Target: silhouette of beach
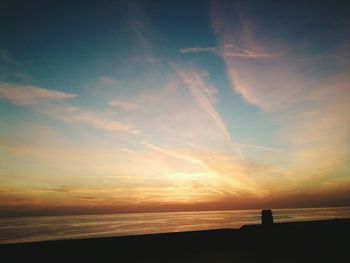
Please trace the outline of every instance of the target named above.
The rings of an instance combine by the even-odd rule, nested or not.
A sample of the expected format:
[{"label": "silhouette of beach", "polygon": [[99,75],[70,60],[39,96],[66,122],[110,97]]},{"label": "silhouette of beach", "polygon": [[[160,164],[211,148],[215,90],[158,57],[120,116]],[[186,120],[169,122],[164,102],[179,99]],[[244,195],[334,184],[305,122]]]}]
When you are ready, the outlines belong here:
[{"label": "silhouette of beach", "polygon": [[312,221],[289,223],[280,223],[269,225],[247,225],[237,229],[224,229],[162,234],[153,234],[132,236],[53,241],[0,245],[0,252],[2,259],[11,259],[11,262],[16,262],[22,259],[32,262],[68,261],[117,262],[340,262],[348,256],[348,245],[346,241],[350,234],[350,219],[336,219],[332,220]]}]

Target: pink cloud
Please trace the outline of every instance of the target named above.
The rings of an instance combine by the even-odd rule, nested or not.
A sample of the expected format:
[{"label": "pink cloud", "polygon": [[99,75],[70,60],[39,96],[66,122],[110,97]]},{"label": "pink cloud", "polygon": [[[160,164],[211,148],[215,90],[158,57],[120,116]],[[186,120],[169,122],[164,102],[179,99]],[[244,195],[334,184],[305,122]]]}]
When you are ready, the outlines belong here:
[{"label": "pink cloud", "polygon": [[[343,43],[340,47],[318,54],[307,52],[303,49],[305,44],[288,43],[276,38],[267,38],[256,33],[259,27],[240,7],[224,6],[219,2],[214,2],[212,10],[212,26],[217,37],[219,53],[226,66],[226,73],[233,91],[240,95],[247,104],[252,105],[263,111],[266,117],[272,119],[279,127],[276,139],[285,144],[284,159],[284,168],[279,170],[280,174],[286,174],[289,179],[289,190],[308,187],[316,191],[318,185],[331,181],[341,182],[337,179],[348,167],[348,153],[350,129],[347,118],[350,113],[350,103],[348,45]],[[332,63],[334,72],[330,71],[323,71],[323,66]],[[232,21],[232,13],[239,17],[238,21]],[[279,182],[274,177],[273,182]]]},{"label": "pink cloud", "polygon": [[36,104],[41,102],[54,101],[64,100],[76,97],[77,95],[73,94],[65,93],[64,92],[51,90],[37,87],[28,85],[20,85],[4,83],[0,83],[0,100],[5,100],[17,105],[31,105]]},{"label": "pink cloud", "polygon": [[[227,75],[231,83],[232,89],[243,97],[245,101],[262,109],[269,110],[281,107],[300,94],[301,90],[300,84],[304,77],[300,69],[300,65],[290,63],[287,55],[290,48],[273,43],[269,40],[257,38],[255,32],[256,27],[251,19],[246,15],[242,15],[240,8],[224,7],[217,2],[213,5],[212,12],[212,23],[214,31],[218,38],[219,54],[225,62]],[[230,22],[228,10],[236,14],[239,18],[239,23]]]}]

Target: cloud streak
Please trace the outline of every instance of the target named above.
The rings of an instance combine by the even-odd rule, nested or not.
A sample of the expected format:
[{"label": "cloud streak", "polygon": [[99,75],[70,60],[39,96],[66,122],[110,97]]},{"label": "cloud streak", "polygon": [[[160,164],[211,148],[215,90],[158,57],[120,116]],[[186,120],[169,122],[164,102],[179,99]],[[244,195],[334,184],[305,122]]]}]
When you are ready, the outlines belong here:
[{"label": "cloud streak", "polygon": [[4,100],[16,105],[30,107],[39,113],[48,115],[54,119],[70,123],[86,124],[98,129],[113,132],[124,132],[136,135],[141,132],[130,125],[116,120],[110,117],[107,117],[100,113],[67,104],[65,100],[73,98],[77,96],[76,94],[72,94],[26,85],[20,85],[1,83],[0,86],[0,100]]},{"label": "cloud streak", "polygon": [[258,52],[240,47],[232,43],[228,43],[223,46],[224,47],[219,48],[215,47],[198,47],[182,48],[180,49],[180,53],[185,54],[189,54],[194,53],[192,54],[207,53],[212,53],[218,55],[224,56],[228,58],[233,58],[233,57],[245,59],[262,59],[275,58],[281,55],[286,52],[266,53],[262,52]]},{"label": "cloud streak", "polygon": [[234,57],[238,58],[255,59],[263,59],[274,58],[279,56],[284,53],[282,52],[272,53],[268,53],[258,52],[242,48],[234,44],[225,44],[225,46],[223,46],[223,50],[220,52],[223,57],[229,58]]},{"label": "cloud streak", "polygon": [[190,162],[196,164],[201,165],[201,166],[205,165],[202,161],[192,156],[186,154],[178,153],[177,152],[159,147],[146,141],[144,141],[143,144],[149,148],[156,151],[173,157]]},{"label": "cloud streak", "polygon": [[28,85],[19,85],[4,83],[0,83],[0,100],[4,100],[12,103],[18,105],[31,105],[51,101],[59,101],[68,99],[73,98],[77,96],[76,94],[72,94],[66,93],[59,91],[55,91],[37,87]]},{"label": "cloud streak", "polygon": [[181,48],[180,51],[182,54],[197,53],[215,53],[217,52],[217,48],[215,47],[191,47],[189,48]]},{"label": "cloud streak", "polygon": [[103,116],[103,114],[84,109],[77,107],[66,105],[49,105],[39,110],[42,113],[46,114],[55,119],[69,123],[82,124],[86,124],[91,126],[97,129],[103,130],[111,132],[124,132],[136,135],[140,133],[140,131],[132,127],[131,125]]},{"label": "cloud streak", "polygon": [[137,110],[142,108],[143,107],[139,104],[134,102],[123,100],[118,99],[114,99],[108,103],[109,106],[116,107],[125,110]]},{"label": "cloud streak", "polygon": [[231,137],[229,133],[223,120],[215,108],[215,104],[217,91],[214,87],[210,85],[205,82],[205,78],[207,77],[207,73],[193,68],[184,70],[181,69],[175,65],[173,65],[174,70],[189,90],[191,94],[197,103],[204,112],[209,115],[216,124],[227,139],[231,140]]},{"label": "cloud streak", "polygon": [[279,149],[277,149],[270,147],[259,145],[252,144],[248,144],[234,143],[234,145],[241,147],[247,148],[251,148],[261,150],[275,152],[283,152]]}]

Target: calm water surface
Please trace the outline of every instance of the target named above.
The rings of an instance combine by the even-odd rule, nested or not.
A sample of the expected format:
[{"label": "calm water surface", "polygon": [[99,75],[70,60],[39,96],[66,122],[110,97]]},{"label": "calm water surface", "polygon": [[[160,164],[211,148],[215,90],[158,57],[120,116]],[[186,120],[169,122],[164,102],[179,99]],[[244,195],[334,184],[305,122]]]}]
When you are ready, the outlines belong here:
[{"label": "calm water surface", "polygon": [[[133,235],[140,234],[174,232],[225,228],[238,228],[246,224],[253,224],[260,223],[260,210],[234,210],[230,211],[181,212],[153,213],[125,214],[91,215],[67,216],[28,217],[8,218],[0,218],[0,244],[37,241],[50,240],[116,236]],[[345,218],[350,218],[350,207],[342,208],[284,209],[277,209],[273,210],[274,218],[275,222],[281,222],[311,220],[322,219]]]}]

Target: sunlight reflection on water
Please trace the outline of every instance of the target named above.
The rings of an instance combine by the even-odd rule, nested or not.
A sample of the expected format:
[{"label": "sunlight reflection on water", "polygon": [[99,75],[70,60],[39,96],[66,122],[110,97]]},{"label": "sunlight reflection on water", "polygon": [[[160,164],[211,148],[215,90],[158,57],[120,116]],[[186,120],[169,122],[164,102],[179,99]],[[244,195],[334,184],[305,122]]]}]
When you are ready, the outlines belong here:
[{"label": "sunlight reflection on water", "polygon": [[[0,218],[0,244],[11,243],[50,240],[115,236],[134,235],[139,234],[187,231],[226,228],[238,228],[246,224],[253,224],[260,223],[260,210],[234,210],[230,211],[181,212],[153,213],[125,214],[90,215],[70,216],[23,217],[13,218]],[[274,218],[275,222],[303,221],[308,220],[342,218],[350,218],[350,207],[344,208],[280,209],[273,210]]]}]

